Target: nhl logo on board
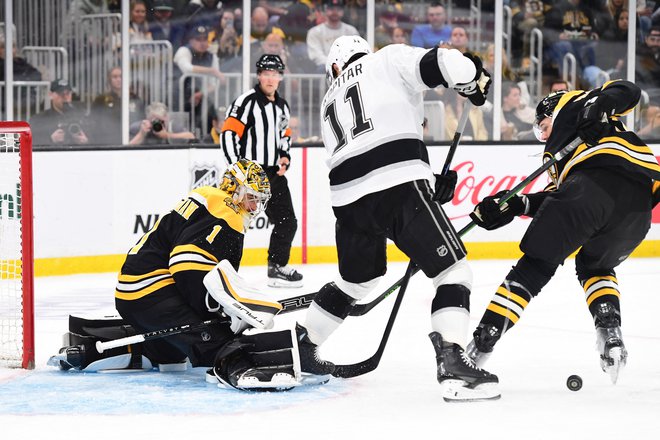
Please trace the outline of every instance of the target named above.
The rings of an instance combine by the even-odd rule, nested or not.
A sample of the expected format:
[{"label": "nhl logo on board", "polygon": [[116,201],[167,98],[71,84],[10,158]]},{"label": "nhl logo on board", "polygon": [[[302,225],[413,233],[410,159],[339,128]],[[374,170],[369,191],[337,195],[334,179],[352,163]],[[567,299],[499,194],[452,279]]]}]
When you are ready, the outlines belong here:
[{"label": "nhl logo on board", "polygon": [[440,257],[443,257],[447,255],[448,254],[448,250],[446,246],[445,245],[441,245],[441,246],[437,248],[437,252]]},{"label": "nhl logo on board", "polygon": [[191,190],[197,188],[204,186],[218,186],[219,182],[219,172],[218,168],[213,165],[195,165],[191,171],[192,175]]}]

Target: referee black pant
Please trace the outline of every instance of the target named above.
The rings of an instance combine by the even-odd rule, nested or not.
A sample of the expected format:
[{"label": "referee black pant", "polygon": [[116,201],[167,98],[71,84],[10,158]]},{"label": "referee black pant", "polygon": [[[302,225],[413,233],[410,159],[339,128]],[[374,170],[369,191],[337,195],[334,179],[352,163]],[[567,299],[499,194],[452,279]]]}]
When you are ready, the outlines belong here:
[{"label": "referee black pant", "polygon": [[278,167],[264,167],[271,186],[271,197],[267,205],[265,212],[270,222],[275,225],[271,234],[268,252],[268,260],[269,264],[276,264],[282,266],[288,264],[293,240],[297,229],[297,219],[294,212],[292,200],[287,178],[283,175],[281,176],[277,175]]}]

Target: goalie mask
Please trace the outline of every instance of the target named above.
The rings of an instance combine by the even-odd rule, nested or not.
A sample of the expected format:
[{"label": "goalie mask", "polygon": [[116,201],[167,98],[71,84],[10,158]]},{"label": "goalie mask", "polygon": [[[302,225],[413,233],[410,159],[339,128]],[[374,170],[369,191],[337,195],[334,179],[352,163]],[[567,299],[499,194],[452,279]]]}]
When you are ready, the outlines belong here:
[{"label": "goalie mask", "polygon": [[333,68],[332,69],[333,64],[336,64],[343,70],[352,57],[357,54],[368,54],[372,52],[368,42],[359,36],[341,36],[335,40],[331,48],[327,57],[325,66],[327,83],[330,85],[334,79]]},{"label": "goalie mask", "polygon": [[553,114],[556,107],[560,100],[566,92],[564,89],[559,91],[556,91],[549,94],[540,101],[536,108],[534,124],[533,125],[533,130],[536,137],[540,142],[545,142],[542,138],[542,130],[540,126],[541,122],[546,118],[553,118]]},{"label": "goalie mask", "polygon": [[242,208],[247,214],[252,219],[265,210],[267,203],[271,196],[270,183],[263,168],[255,162],[245,159],[241,159],[232,165],[225,172],[220,188],[232,195],[234,202]]}]

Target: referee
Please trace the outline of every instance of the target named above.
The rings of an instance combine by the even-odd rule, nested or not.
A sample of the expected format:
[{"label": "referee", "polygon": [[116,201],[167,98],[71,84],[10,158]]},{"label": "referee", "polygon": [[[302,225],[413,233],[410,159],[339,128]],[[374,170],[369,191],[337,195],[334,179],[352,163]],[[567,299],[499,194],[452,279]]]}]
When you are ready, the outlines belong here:
[{"label": "referee", "polygon": [[265,54],[256,62],[258,83],[255,87],[237,98],[228,109],[221,134],[220,141],[227,163],[234,163],[242,157],[259,163],[264,169],[271,184],[272,196],[265,210],[267,217],[274,226],[270,239],[268,254],[268,285],[272,287],[301,287],[303,276],[288,264],[292,243],[297,227],[297,221],[294,211],[290,192],[285,174],[290,164],[290,156],[289,151],[291,142],[289,124],[290,113],[288,104],[277,92],[285,67],[280,57],[276,55]]}]

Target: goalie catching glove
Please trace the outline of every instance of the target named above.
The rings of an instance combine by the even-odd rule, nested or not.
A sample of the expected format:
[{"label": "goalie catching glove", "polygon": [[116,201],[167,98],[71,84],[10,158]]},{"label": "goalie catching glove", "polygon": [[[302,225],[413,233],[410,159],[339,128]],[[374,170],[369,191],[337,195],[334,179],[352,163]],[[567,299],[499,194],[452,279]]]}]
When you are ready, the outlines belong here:
[{"label": "goalie catching glove", "polygon": [[473,80],[467,83],[454,84],[453,89],[457,91],[459,95],[467,98],[476,106],[481,106],[485,104],[490,84],[492,83],[491,76],[483,67],[481,59],[477,56],[469,53],[462,54],[474,63],[476,70],[476,74]]},{"label": "goalie catching glove", "polygon": [[479,226],[487,230],[492,230],[497,229],[511,222],[514,217],[529,213],[529,199],[524,195],[515,195],[504,202],[500,204],[500,199],[509,191],[503,190],[491,196],[486,197],[478,204],[470,215],[471,219]]}]

